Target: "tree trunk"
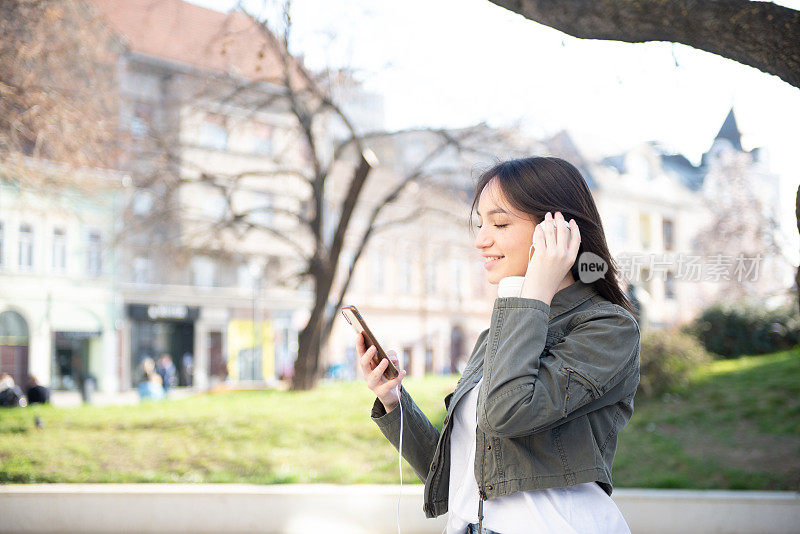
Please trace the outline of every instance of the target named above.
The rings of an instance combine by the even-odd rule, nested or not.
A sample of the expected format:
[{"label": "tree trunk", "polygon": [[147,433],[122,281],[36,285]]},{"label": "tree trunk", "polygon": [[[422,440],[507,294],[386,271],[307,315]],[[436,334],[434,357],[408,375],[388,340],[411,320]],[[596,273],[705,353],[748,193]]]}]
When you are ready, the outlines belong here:
[{"label": "tree trunk", "polygon": [[291,385],[291,390],[309,390],[314,388],[317,382],[321,377],[321,373],[319,367],[320,345],[319,338],[320,325],[321,321],[312,322],[309,318],[309,323],[301,332],[299,336],[298,356]]},{"label": "tree trunk", "polygon": [[310,270],[315,284],[315,299],[313,308],[307,324],[300,334],[298,340],[298,354],[290,390],[308,390],[313,388],[322,376],[322,372],[320,368],[320,350],[322,343],[321,337],[324,324],[324,317],[335,271],[329,267],[325,261],[320,261],[319,255],[310,261],[312,266]]},{"label": "tree trunk", "polygon": [[317,298],[306,327],[301,331],[298,341],[298,356],[296,362],[290,390],[308,390],[314,388],[322,374],[319,367],[321,340],[320,340],[325,308],[325,302],[327,302],[328,290],[321,291],[319,288],[316,292]]}]

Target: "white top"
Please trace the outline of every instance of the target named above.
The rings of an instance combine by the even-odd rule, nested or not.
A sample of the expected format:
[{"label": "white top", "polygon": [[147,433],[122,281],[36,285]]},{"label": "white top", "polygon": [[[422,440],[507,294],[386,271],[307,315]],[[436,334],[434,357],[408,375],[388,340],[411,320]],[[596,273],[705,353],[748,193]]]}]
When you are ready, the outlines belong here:
[{"label": "white top", "polygon": [[[556,533],[561,534],[630,534],[630,530],[615,502],[595,481],[564,487],[519,492],[483,501],[483,526],[502,534]],[[474,471],[476,448],[477,400],[481,380],[459,401],[452,414],[451,453],[447,534],[464,534],[468,524],[478,522],[479,493]]]}]

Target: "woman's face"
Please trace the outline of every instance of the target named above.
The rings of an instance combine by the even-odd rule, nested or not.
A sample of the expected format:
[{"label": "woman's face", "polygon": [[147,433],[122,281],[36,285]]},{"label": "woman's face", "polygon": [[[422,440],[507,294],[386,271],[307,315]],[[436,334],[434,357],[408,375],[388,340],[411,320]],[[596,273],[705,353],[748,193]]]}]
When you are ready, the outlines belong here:
[{"label": "woman's face", "polygon": [[[528,255],[537,222],[530,216],[511,208],[494,178],[484,188],[480,196],[477,210],[479,228],[474,243],[485,260],[491,260],[484,264],[488,274],[488,281],[492,284],[498,284],[501,279],[508,276],[524,276],[528,266]],[[487,258],[487,256],[499,257],[499,259]]]}]

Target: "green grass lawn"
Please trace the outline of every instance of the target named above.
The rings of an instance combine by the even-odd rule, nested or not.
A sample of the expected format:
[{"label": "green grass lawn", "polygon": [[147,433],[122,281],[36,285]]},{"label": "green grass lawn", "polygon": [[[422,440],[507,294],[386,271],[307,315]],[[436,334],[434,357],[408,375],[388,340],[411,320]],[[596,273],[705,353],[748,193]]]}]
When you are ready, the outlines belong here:
[{"label": "green grass lawn", "polygon": [[615,486],[633,487],[800,490],[800,347],[793,350],[762,356],[745,356],[737,359],[715,361],[695,373],[689,386],[659,400],[634,401],[634,414],[629,425],[620,434],[613,475]]},{"label": "green grass lawn", "polygon": [[[265,484],[302,482],[367,483],[398,483],[396,450],[385,440],[369,416],[374,397],[362,382],[324,384],[310,392],[261,391],[209,394],[186,399],[120,407],[57,408],[45,406],[0,410],[0,482],[232,482]],[[613,474],[615,487],[745,488],[752,489],[797,489],[800,472],[800,349],[790,352],[715,362],[695,375],[691,387],[665,400],[636,400],[634,417],[620,436]],[[405,379],[405,387],[439,429],[445,412],[443,398],[455,385],[458,375]],[[420,482],[404,461],[403,482]],[[40,416],[45,428],[35,429],[34,416]]]},{"label": "green grass lawn", "polygon": [[[0,482],[235,482],[264,484],[302,482],[371,483],[396,483],[398,478],[396,450],[389,444],[369,417],[374,396],[363,382],[323,383],[314,391],[300,392],[270,390],[209,394],[173,401],[149,402],[134,406],[61,408],[37,405],[31,407],[0,410]],[[445,411],[443,397],[454,388],[458,376],[437,376],[420,379],[405,379],[404,385],[440,429]],[[418,481],[409,465],[404,466],[404,481]],[[45,427],[40,430],[34,426],[34,417],[39,414]]]}]

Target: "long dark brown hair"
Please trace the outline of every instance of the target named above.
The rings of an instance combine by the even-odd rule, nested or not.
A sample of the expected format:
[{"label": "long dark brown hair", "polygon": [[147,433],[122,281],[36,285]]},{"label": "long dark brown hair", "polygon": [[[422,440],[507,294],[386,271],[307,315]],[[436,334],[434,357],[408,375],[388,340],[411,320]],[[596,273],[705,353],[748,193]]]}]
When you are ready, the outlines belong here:
[{"label": "long dark brown hair", "polygon": [[[608,266],[605,275],[591,284],[603,297],[633,313],[633,305],[619,285],[617,265],[609,251],[599,213],[587,183],[577,168],[565,160],[555,157],[528,157],[499,162],[480,175],[475,186],[473,202],[470,213],[470,231],[474,233],[472,218],[484,187],[494,178],[511,206],[520,212],[533,216],[536,223],[544,219],[546,213],[560,211],[567,221],[574,218],[580,230],[581,242],[578,253],[591,252],[602,258]],[[579,263],[577,260],[570,270],[574,279],[579,280]]]}]

